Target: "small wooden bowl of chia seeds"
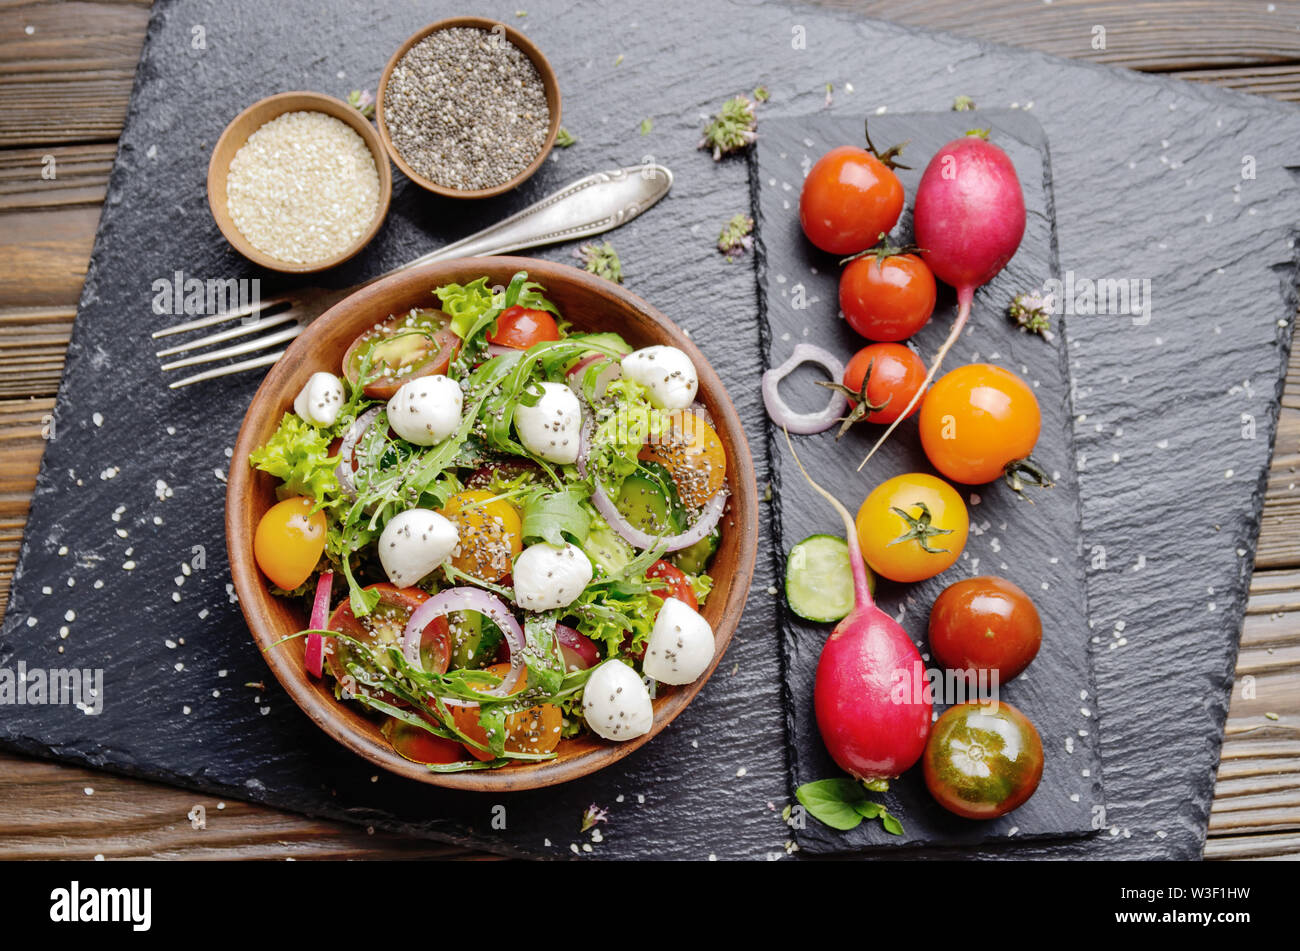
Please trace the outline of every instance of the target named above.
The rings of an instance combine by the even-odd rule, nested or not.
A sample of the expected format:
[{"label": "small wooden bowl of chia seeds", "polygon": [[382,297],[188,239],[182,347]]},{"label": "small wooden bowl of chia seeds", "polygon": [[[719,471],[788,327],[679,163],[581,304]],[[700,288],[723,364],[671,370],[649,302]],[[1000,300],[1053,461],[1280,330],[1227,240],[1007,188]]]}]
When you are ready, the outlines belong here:
[{"label": "small wooden bowl of chia seeds", "polygon": [[310,273],[324,270],[352,258],[375,236],[386,216],[391,198],[392,172],[383,142],[372,124],[355,108],[339,99],[315,92],[295,91],[269,96],[248,107],[230,122],[213,148],[207,176],[208,204],[221,232],[235,249],[261,267],[288,273]]},{"label": "small wooden bowl of chia seeds", "polygon": [[377,91],[376,114],[380,136],[393,162],[412,181],[435,194],[458,198],[480,198],[499,195],[523,183],[539,168],[553,146],[560,126],[561,98],[554,70],[539,49],[522,33],[496,20],[465,16],[437,21],[408,38],[385,66]]}]

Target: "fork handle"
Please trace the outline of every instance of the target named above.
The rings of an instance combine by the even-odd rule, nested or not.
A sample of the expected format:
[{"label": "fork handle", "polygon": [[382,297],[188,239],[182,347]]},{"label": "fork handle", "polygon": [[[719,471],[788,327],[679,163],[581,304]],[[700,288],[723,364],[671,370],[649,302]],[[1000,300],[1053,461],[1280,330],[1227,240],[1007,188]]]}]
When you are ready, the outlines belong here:
[{"label": "fork handle", "polygon": [[503,254],[511,251],[593,236],[615,228],[633,219],[666,195],[674,182],[671,170],[661,165],[649,163],[595,173],[575,181],[517,213],[481,231],[415,259],[393,270],[400,271],[431,262],[463,257]]}]

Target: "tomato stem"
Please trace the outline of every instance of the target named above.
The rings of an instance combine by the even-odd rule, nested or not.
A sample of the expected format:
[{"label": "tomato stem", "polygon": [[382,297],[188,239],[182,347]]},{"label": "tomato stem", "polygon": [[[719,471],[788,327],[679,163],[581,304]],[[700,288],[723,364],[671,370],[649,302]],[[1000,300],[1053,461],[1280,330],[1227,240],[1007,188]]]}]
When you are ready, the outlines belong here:
[{"label": "tomato stem", "polygon": [[860,472],[889,437],[897,426],[908,416],[919,401],[934,378],[944,359],[962,332],[970,316],[975,287],[962,287],[957,290],[959,310],[950,332],[931,364],[925,378],[913,394],[908,404],[894,421],[879,438],[858,467]]},{"label": "tomato stem", "polygon": [[896,160],[910,140],[906,140],[891,147],[882,152],[875,147],[869,135],[869,121],[864,121],[864,136],[866,140],[868,149],[886,168],[911,170],[910,166],[903,165]]},{"label": "tomato stem", "polygon": [[1032,504],[1032,499],[1023,493],[1026,483],[1041,488],[1052,488],[1055,484],[1044,468],[1035,460],[1031,456],[1020,459],[1013,460],[1004,467],[1004,478],[1007,483],[1019,496]]}]

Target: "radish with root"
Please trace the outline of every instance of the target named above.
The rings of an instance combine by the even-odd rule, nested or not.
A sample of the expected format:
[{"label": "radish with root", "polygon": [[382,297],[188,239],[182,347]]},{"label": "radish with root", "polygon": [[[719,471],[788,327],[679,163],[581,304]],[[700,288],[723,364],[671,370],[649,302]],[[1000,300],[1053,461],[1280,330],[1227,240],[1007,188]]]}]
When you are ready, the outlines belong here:
[{"label": "radish with root", "polygon": [[[958,314],[949,334],[933,360],[924,381],[898,419],[905,419],[936,375],[946,355],[960,335],[969,319],[975,290],[994,278],[1015,254],[1025,231],[1026,215],[1023,192],[1013,164],[1004,151],[986,140],[986,132],[973,132],[942,147],[927,166],[917,190],[913,220],[915,242],[934,275],[957,290]],[[898,425],[896,420],[877,441],[858,469],[865,465]]]},{"label": "radish with root", "polygon": [[835,626],[823,647],[816,674],[814,692],[815,716],[824,744],[838,766],[856,779],[875,784],[899,775],[920,760],[932,725],[932,702],[927,690],[897,690],[901,677],[910,686],[915,672],[925,670],[919,652],[902,627],[874,603],[853,519],[838,499],[808,476],[786,432],[786,440],[805,480],[836,509],[844,523],[854,584],[854,609]]}]

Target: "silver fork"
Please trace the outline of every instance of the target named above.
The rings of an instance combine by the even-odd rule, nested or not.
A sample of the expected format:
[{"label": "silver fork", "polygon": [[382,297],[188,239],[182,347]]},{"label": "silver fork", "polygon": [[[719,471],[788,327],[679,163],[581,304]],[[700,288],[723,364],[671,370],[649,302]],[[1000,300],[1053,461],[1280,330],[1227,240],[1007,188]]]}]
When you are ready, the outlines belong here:
[{"label": "silver fork", "polygon": [[632,220],[666,195],[674,181],[671,171],[662,165],[646,164],[600,172],[581,178],[496,224],[353,287],[337,290],[306,287],[256,304],[189,321],[153,332],[154,340],[238,320],[240,324],[157,351],[161,360],[279,327],[275,332],[206,352],[164,362],[161,369],[166,372],[256,353],[260,354],[238,362],[200,372],[168,384],[173,389],[214,378],[269,366],[285,353],[284,349],[258,353],[289,342],[301,333],[311,321],[357,289],[389,275],[430,262],[462,257],[499,254],[602,234]]}]

